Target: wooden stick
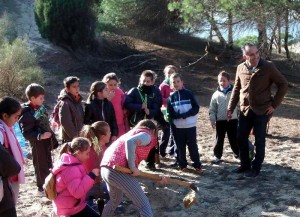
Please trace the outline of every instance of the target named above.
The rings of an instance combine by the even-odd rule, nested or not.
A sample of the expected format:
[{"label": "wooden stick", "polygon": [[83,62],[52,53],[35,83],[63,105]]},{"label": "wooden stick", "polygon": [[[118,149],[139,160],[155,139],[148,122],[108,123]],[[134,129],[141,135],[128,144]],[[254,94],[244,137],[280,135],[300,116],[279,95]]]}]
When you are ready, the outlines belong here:
[{"label": "wooden stick", "polygon": [[[198,188],[192,183],[188,183],[188,182],[175,179],[169,178],[169,183],[171,184],[175,184],[181,186],[190,188],[195,191],[198,192]],[[140,175],[139,176],[155,181],[159,181],[161,180],[161,176],[157,174],[148,173],[140,171]],[[123,167],[116,165],[112,167],[114,168],[113,169],[120,172],[128,174],[130,174],[133,172],[128,168]]]}]

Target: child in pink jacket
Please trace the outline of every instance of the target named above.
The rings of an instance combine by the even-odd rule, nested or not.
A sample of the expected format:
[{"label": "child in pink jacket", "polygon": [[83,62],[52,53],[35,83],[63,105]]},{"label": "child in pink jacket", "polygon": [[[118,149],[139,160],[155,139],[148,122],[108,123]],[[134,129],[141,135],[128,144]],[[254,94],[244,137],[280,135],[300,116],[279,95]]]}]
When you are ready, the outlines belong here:
[{"label": "child in pink jacket", "polygon": [[89,157],[90,147],[90,143],[87,139],[80,137],[71,140],[73,142],[65,143],[60,152],[60,162],[56,164],[52,171],[56,176],[56,191],[58,192],[58,196],[53,200],[53,205],[56,215],[61,216],[67,216],[86,217],[84,216],[95,217],[100,215],[97,213],[88,206],[86,202],[86,195],[93,185],[96,178],[100,172],[99,168],[94,168],[88,175],[82,163],[86,161]]},{"label": "child in pink jacket", "polygon": [[125,126],[125,118],[124,114],[123,105],[125,99],[125,95],[122,89],[119,88],[120,81],[116,74],[112,72],[105,75],[102,80],[107,86],[108,90],[108,94],[107,99],[112,102],[114,109],[116,117],[116,119],[118,127],[118,137],[122,136],[124,134],[128,131]]}]

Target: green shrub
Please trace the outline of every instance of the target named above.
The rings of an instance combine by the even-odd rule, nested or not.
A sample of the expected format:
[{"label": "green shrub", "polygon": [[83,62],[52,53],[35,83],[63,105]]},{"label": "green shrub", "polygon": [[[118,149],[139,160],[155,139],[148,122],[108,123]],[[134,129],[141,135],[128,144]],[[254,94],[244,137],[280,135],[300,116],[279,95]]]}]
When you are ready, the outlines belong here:
[{"label": "green shrub", "polygon": [[42,37],[47,39],[51,42],[57,45],[69,47],[74,50],[78,48],[89,48],[89,46],[93,44],[95,37],[95,27],[96,19],[95,14],[93,10],[94,2],[93,0],[35,0],[34,10],[36,22],[40,33]]},{"label": "green shrub", "polygon": [[256,36],[247,36],[242,38],[241,38],[235,41],[234,40],[234,45],[235,47],[239,47],[239,48],[243,46],[246,42],[252,42],[256,44],[258,43],[258,37]]},{"label": "green shrub", "polygon": [[7,42],[12,42],[17,37],[17,33],[14,22],[13,23],[14,18],[13,15],[10,14],[6,12],[4,12],[0,17],[0,45],[4,43],[7,39],[9,41]]},{"label": "green shrub", "polygon": [[24,91],[26,86],[33,82],[42,83],[42,72],[41,68],[37,64],[37,58],[36,54],[29,50],[26,46],[26,40],[16,39],[13,43],[5,42],[0,48],[0,96],[6,95],[21,98],[24,96]]},{"label": "green shrub", "polygon": [[168,9],[168,0],[154,0],[150,1],[146,0],[102,0],[101,3],[98,17],[98,21],[100,24],[100,30],[110,30],[116,28],[120,28],[128,32],[132,31],[136,33],[137,32],[143,35],[146,34],[161,33],[173,31],[179,31],[179,23],[181,22],[179,18],[175,12],[170,12]]}]

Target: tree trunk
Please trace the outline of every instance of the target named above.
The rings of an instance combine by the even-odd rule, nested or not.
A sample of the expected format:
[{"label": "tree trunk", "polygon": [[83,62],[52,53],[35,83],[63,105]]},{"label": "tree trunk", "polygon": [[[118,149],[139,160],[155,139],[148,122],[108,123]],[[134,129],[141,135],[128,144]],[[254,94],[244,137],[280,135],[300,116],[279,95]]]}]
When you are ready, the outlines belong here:
[{"label": "tree trunk", "polygon": [[278,45],[277,50],[277,51],[280,55],[281,51],[281,48],[282,44],[281,39],[282,41],[281,34],[281,23],[280,14],[278,13],[276,18],[277,20],[277,32],[278,38],[277,47]]},{"label": "tree trunk", "polygon": [[228,26],[227,24],[228,32],[228,48],[232,50],[233,48],[233,17],[231,11],[228,14]]},{"label": "tree trunk", "polygon": [[218,38],[221,44],[221,45],[225,47],[226,45],[226,41],[222,35],[222,34],[219,29],[214,18],[215,17],[210,16],[208,12],[206,10],[205,14],[207,18],[207,19],[209,22],[213,31],[217,34],[216,35]]},{"label": "tree trunk", "polygon": [[288,7],[285,11],[284,15],[285,27],[285,33],[284,42],[284,46],[286,53],[286,58],[288,59],[292,58],[290,56],[290,54],[288,46],[288,42],[289,30],[289,12]]},{"label": "tree trunk", "polygon": [[258,12],[259,16],[257,17],[258,37],[258,45],[261,51],[261,56],[266,59],[270,59],[271,56],[269,55],[268,48],[267,38],[266,21],[266,16],[264,12],[264,5],[263,0],[260,0],[260,7]]}]

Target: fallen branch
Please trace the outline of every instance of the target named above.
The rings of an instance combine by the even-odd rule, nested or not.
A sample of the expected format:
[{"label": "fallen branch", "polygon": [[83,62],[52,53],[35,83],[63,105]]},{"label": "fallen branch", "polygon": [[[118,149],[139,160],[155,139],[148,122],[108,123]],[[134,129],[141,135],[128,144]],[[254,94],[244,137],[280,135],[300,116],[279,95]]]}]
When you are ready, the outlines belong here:
[{"label": "fallen branch", "polygon": [[147,56],[151,53],[155,52],[159,50],[162,50],[162,48],[160,48],[158,49],[153,50],[140,54],[133,54],[118,60],[104,60],[102,61],[106,63],[117,62],[122,62],[131,58],[136,57],[143,57]]},{"label": "fallen branch", "polygon": [[180,65],[180,69],[188,68],[189,67],[193,65],[194,65],[200,61],[206,56],[208,55],[208,54],[207,50],[206,53],[201,57],[194,62],[190,63],[186,66],[181,67]]}]

